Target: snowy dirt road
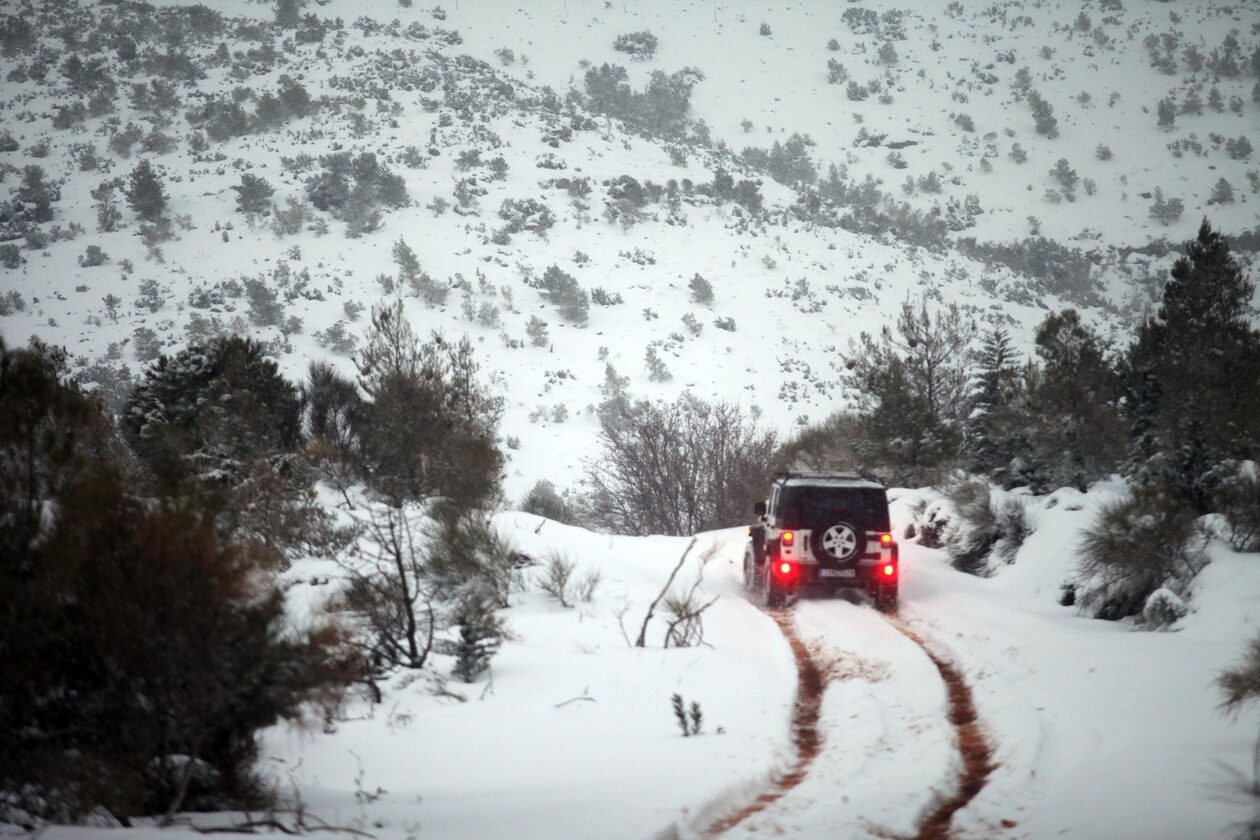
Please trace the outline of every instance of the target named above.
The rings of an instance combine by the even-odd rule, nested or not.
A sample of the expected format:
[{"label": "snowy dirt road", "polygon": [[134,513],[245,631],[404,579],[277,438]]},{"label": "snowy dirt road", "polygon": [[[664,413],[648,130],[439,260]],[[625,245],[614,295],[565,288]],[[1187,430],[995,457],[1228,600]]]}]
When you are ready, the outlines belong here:
[{"label": "snowy dirt road", "polygon": [[969,687],[947,651],[927,641],[911,619],[882,615],[857,593],[848,597],[805,598],[770,613],[792,648],[798,669],[798,686],[792,728],[798,756],[794,764],[756,798],[711,824],[703,833],[705,837],[737,837],[784,833],[797,836],[912,837],[928,840],[947,837],[953,815],[975,798],[992,769],[992,746],[976,714]]}]

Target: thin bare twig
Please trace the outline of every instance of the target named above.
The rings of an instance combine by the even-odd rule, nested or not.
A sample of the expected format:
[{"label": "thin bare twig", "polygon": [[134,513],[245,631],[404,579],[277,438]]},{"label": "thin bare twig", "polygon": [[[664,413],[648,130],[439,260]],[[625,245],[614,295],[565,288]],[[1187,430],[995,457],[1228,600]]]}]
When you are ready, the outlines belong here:
[{"label": "thin bare twig", "polygon": [[664,598],[677,574],[681,569],[688,555],[696,543],[696,537],[692,537],[686,548],[662,589],[649,607],[637,638],[635,646],[640,648],[646,646],[646,634],[649,623],[659,602]]}]

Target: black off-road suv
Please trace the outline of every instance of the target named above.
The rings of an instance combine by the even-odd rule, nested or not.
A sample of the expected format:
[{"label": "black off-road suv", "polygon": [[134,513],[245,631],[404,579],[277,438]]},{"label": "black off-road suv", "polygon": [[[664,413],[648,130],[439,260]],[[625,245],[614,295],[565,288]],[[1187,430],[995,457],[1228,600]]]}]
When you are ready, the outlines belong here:
[{"label": "black off-road suv", "polygon": [[750,539],[744,555],[744,581],[748,592],[770,606],[781,606],[792,594],[805,590],[833,593],[840,588],[865,588],[879,609],[889,611],[897,607],[899,574],[898,547],[891,535],[885,487],[854,472],[781,472],[772,484],[769,500],[755,503],[754,512],[758,519],[749,530]]}]

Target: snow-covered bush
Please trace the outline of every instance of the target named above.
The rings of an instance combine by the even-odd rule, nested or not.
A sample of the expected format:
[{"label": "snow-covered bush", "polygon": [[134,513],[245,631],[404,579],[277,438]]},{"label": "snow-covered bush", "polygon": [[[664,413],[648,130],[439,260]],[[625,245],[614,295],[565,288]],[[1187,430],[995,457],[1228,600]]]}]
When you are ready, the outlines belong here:
[{"label": "snow-covered bush", "polygon": [[1145,625],[1153,629],[1165,629],[1188,614],[1188,608],[1184,600],[1169,589],[1161,587],[1150,594],[1145,601],[1142,612],[1142,620]]},{"label": "snow-covered bush", "polygon": [[996,555],[1006,564],[1013,563],[1020,548],[1032,529],[1028,523],[1026,509],[1022,500],[1016,496],[1006,499],[999,504],[996,511],[997,526],[1000,536],[994,547]]},{"label": "snow-covered bush", "polygon": [[954,514],[942,535],[944,546],[955,569],[971,574],[982,575],[987,572],[989,554],[1002,535],[999,527],[997,513],[990,497],[990,489],[987,482],[976,480],[961,481],[946,489],[945,498],[953,508]]},{"label": "snow-covered bush", "polygon": [[1141,613],[1151,593],[1164,586],[1179,592],[1207,563],[1194,530],[1193,518],[1185,510],[1152,492],[1143,490],[1102,506],[1095,520],[1084,530],[1077,549],[1078,601],[1084,609],[1098,617],[1112,620]]},{"label": "snow-covered bush", "polygon": [[657,36],[646,30],[622,34],[616,38],[613,45],[615,50],[629,54],[634,60],[647,60],[655,54],[658,44]]},{"label": "snow-covered bush", "polygon": [[1224,480],[1215,495],[1214,506],[1228,521],[1230,544],[1236,552],[1260,552],[1260,469],[1254,461],[1246,461],[1239,465],[1234,473]]},{"label": "snow-covered bush", "polygon": [[547,205],[540,201],[531,198],[519,199],[508,198],[502,203],[498,215],[506,221],[505,229],[509,234],[524,231],[543,234],[554,225],[555,219]]}]

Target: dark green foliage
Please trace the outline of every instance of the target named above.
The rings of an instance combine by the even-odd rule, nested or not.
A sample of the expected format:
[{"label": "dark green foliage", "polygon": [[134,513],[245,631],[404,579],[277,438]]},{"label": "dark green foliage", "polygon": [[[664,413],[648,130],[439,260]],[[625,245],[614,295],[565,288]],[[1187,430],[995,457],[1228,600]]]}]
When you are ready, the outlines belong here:
[{"label": "dark green foliage", "polygon": [[399,285],[410,288],[413,294],[424,299],[426,303],[436,306],[443,304],[447,298],[450,289],[444,284],[437,282],[423,270],[417,256],[401,237],[395,243],[392,250],[393,258],[399,269]]},{"label": "dark green foliage", "polygon": [[123,190],[130,206],[143,221],[156,221],[162,217],[165,212],[168,200],[160,175],[154,168],[148,159],[139,162],[130,174]]},{"label": "dark green foliage", "polygon": [[506,221],[505,229],[509,234],[524,231],[543,234],[554,225],[554,216],[545,203],[531,198],[519,199],[509,198],[504,200],[499,211],[499,217]]},{"label": "dark green foliage", "polygon": [[958,241],[959,250],[976,259],[1005,266],[1016,272],[1038,280],[1043,291],[1085,305],[1097,306],[1101,304],[1096,281],[1091,278],[1092,261],[1090,256],[1080,249],[1067,247],[1051,239],[1039,236],[1033,236],[1021,241],[1009,243],[978,243],[974,238],[964,237]]},{"label": "dark green foliage", "polygon": [[450,342],[438,333],[422,344],[412,331],[404,315],[401,300],[389,305],[375,307],[363,350],[357,361],[361,386],[367,396],[358,433],[367,484],[397,506],[404,501],[439,497],[460,509],[486,502],[497,490],[502,457],[495,444],[495,428],[501,412],[501,401],[486,394],[477,380],[477,368],[469,341]]},{"label": "dark green foliage", "polygon": [[1250,326],[1250,305],[1255,285],[1245,279],[1224,238],[1204,221],[1196,240],[1186,245],[1186,255],[1175,263],[1158,314],[1143,323],[1125,361],[1123,376],[1126,418],[1130,421],[1134,447],[1131,474],[1141,483],[1167,487],[1172,496],[1200,514],[1211,510],[1211,496],[1224,478],[1217,466],[1228,461],[1255,460],[1260,446],[1260,334]]},{"label": "dark green foliage", "polygon": [[648,85],[642,93],[633,91],[629,85],[626,69],[616,65],[604,64],[587,70],[584,81],[588,107],[594,112],[620,118],[630,129],[651,135],[670,138],[686,136],[689,127],[690,95],[695,85],[705,77],[696,68],[685,68],[672,74],[656,71],[651,72]]},{"label": "dark green foliage", "polygon": [[627,53],[637,60],[645,60],[652,57],[655,53],[658,43],[657,37],[647,30],[643,30],[619,35],[615,40],[613,45],[615,50]]},{"label": "dark green foliage", "polygon": [[[213,517],[187,498],[155,502],[128,494],[134,482],[126,457],[99,405],[65,377],[64,355],[39,346],[12,352],[0,345],[0,501],[7,527],[0,529],[0,589],[6,597],[0,614],[0,760],[0,788],[16,794],[0,805],[0,820],[10,807],[48,819],[69,820],[101,808],[120,819],[184,806],[198,808],[255,804],[258,791],[250,769],[256,752],[254,733],[280,718],[298,716],[301,704],[338,680],[345,660],[334,651],[338,633],[326,628],[304,638],[289,633],[279,590],[258,573],[256,556],[248,547],[223,540]],[[180,755],[193,756],[190,769],[205,769],[199,784],[182,785]]]},{"label": "dark green foliage", "polygon": [[308,377],[302,388],[302,394],[308,433],[312,439],[318,441],[338,453],[349,453],[354,443],[354,421],[362,406],[362,401],[355,382],[338,374],[332,366],[322,362],[312,362],[308,369]]},{"label": "dark green foliage", "polygon": [[348,235],[355,236],[375,229],[380,223],[381,208],[396,208],[405,206],[410,202],[403,180],[379,162],[374,154],[365,151],[353,157],[345,151],[320,157],[323,171],[310,177],[306,183],[307,197],[318,209],[329,212],[346,223]]},{"label": "dark green foliage", "polygon": [[983,575],[987,573],[989,554],[1002,536],[998,521],[997,511],[992,503],[988,484],[984,481],[965,481],[948,487],[945,494],[953,506],[955,515],[947,534],[944,543],[954,568],[970,574]]},{"label": "dark green foliage", "polygon": [[292,450],[300,441],[300,405],[296,389],[279,374],[276,363],[265,356],[263,346],[254,340],[234,336],[212,339],[208,344],[192,346],[172,356],[163,356],[145,372],[145,378],[130,395],[122,420],[123,430],[134,451],[165,487],[173,488],[192,478],[218,486],[240,478],[255,460]]},{"label": "dark green foliage", "polygon": [[1015,353],[1005,329],[995,328],[983,336],[980,350],[977,356],[970,397],[971,409],[964,426],[964,448],[968,457],[968,467],[973,472],[998,477],[1019,453],[1020,443],[1012,432],[1013,410],[1019,396],[1019,370]]},{"label": "dark green foliage", "polygon": [[501,641],[502,628],[492,610],[478,605],[466,605],[456,618],[459,631],[454,650],[456,661],[451,674],[466,683],[471,683],[489,668],[491,659],[497,651]]},{"label": "dark green foliage", "polygon": [[769,149],[760,149],[753,147],[745,148],[741,156],[749,165],[765,170],[774,179],[785,184],[812,184],[817,178],[817,170],[810,159],[807,148],[814,143],[808,137],[794,133],[786,142],[780,143],[777,139]]},{"label": "dark green foliage", "polygon": [[690,735],[684,700],[680,694],[674,693],[671,697],[671,706],[676,720],[685,738]]},{"label": "dark green foliage", "polygon": [[576,513],[566,498],[558,493],[553,483],[544,479],[538,481],[521,502],[522,511],[566,524],[573,524],[577,519]]},{"label": "dark green foliage", "polygon": [[558,310],[561,316],[567,321],[581,325],[587,323],[589,312],[589,303],[586,293],[572,276],[563,271],[557,265],[552,265],[544,273],[542,280],[542,293]]},{"label": "dark green foliage", "polygon": [[237,195],[237,211],[246,214],[264,214],[269,211],[274,189],[265,179],[250,173],[244,173],[241,177],[241,183],[231,188]]},{"label": "dark green foliage", "polygon": [[1075,309],[1049,315],[1039,326],[1036,337],[1036,352],[1043,366],[1032,381],[1027,413],[1033,420],[1032,446],[1026,458],[1046,489],[1072,485],[1083,492],[1091,483],[1115,471],[1124,458],[1125,436],[1117,405],[1119,382],[1106,357],[1103,342],[1082,322]]},{"label": "dark green foliage", "polygon": [[1260,552],[1260,472],[1254,462],[1245,462],[1233,470],[1220,469],[1224,476],[1214,495],[1213,509],[1225,516],[1229,523],[1230,542],[1234,550],[1242,552]]},{"label": "dark green foliage", "polygon": [[1053,108],[1037,91],[1030,91],[1026,97],[1032,110],[1035,123],[1036,132],[1052,139],[1058,137],[1057,119],[1053,113]]},{"label": "dark green foliage", "polygon": [[703,305],[707,305],[712,303],[714,299],[714,295],[711,283],[697,272],[687,286],[691,292],[691,299],[695,302]]},{"label": "dark green foliage", "polygon": [[29,164],[23,167],[22,181],[15,194],[15,198],[22,208],[21,212],[16,205],[12,207],[13,214],[35,223],[50,221],[53,217],[52,205],[60,200],[60,188],[47,182],[44,170],[38,165]]},{"label": "dark green foliage", "polygon": [[1085,594],[1078,593],[1082,608],[1101,618],[1116,619],[1141,613],[1148,597],[1164,585],[1180,590],[1207,563],[1195,543],[1194,516],[1178,502],[1156,492],[1140,490],[1127,498],[1103,506],[1094,522],[1084,531],[1077,552],[1077,574]]},{"label": "dark green foliage", "polygon": [[960,452],[968,379],[967,358],[977,327],[955,306],[931,313],[924,302],[917,308],[906,300],[894,330],[885,326],[878,340],[866,333],[850,346],[846,359],[846,381],[856,392],[864,434],[852,443],[860,465],[873,469],[888,481],[913,487],[937,479],[954,464]]},{"label": "dark green foliage", "polygon": [[1224,695],[1224,705],[1231,711],[1236,711],[1245,705],[1260,700],[1260,635],[1250,641],[1242,659],[1235,667],[1226,671],[1218,678],[1217,683]]}]

